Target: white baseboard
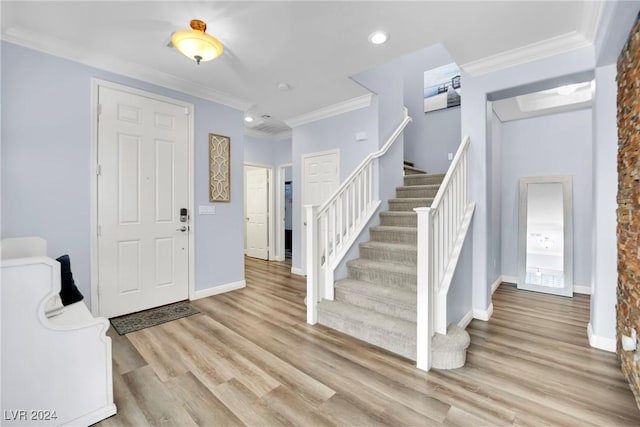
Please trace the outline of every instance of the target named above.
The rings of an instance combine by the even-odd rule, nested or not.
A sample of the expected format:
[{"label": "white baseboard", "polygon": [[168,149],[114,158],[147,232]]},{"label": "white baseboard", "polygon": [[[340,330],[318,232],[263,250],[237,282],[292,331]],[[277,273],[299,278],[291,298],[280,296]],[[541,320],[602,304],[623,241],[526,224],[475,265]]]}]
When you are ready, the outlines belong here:
[{"label": "white baseboard", "polygon": [[246,287],[246,280],[240,280],[242,281],[233,282],[221,285],[215,286],[205,289],[200,290],[196,290],[192,299],[193,300],[204,298],[215,295],[239,289]]},{"label": "white baseboard", "polygon": [[617,349],[616,339],[608,338],[594,335],[591,323],[589,321],[587,328],[588,339],[590,346],[599,349],[606,351],[615,353]]},{"label": "white baseboard", "polygon": [[[492,285],[491,290],[493,294],[502,282],[517,284],[518,280],[516,276],[511,276],[501,275]],[[573,285],[573,292],[579,294],[591,295],[591,287],[589,286]]]},{"label": "white baseboard", "polygon": [[502,282],[517,284],[518,280],[519,279],[515,276],[511,276],[503,275],[501,277]]},{"label": "white baseboard", "polygon": [[473,311],[474,310],[470,310],[458,323],[458,326],[463,329],[467,329],[466,328],[473,319],[474,318]]},{"label": "white baseboard", "polygon": [[484,321],[488,321],[491,317],[493,313],[493,304],[492,302],[486,310],[473,309],[472,314],[473,312],[473,318],[476,319]]},{"label": "white baseboard", "polygon": [[503,276],[499,276],[496,280],[491,286],[491,294],[493,295],[497,289],[503,281]]},{"label": "white baseboard", "polygon": [[292,267],[291,269],[291,273],[295,275],[304,276],[306,275],[305,271],[303,269],[295,267]]},{"label": "white baseboard", "polygon": [[285,258],[280,256],[276,256],[278,257],[274,257],[270,260],[274,261],[281,262],[285,260]]},{"label": "white baseboard", "polygon": [[574,283],[573,289],[573,293],[589,295],[591,295],[591,286],[585,286],[575,285]]}]

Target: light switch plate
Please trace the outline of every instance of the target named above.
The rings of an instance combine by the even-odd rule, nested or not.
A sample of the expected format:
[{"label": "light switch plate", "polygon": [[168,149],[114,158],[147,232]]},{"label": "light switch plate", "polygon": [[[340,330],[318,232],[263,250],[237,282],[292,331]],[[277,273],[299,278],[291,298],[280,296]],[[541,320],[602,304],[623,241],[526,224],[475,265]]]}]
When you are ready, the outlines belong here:
[{"label": "light switch plate", "polygon": [[215,213],[215,205],[200,205],[199,207],[199,211],[198,211],[200,215],[214,215]]}]

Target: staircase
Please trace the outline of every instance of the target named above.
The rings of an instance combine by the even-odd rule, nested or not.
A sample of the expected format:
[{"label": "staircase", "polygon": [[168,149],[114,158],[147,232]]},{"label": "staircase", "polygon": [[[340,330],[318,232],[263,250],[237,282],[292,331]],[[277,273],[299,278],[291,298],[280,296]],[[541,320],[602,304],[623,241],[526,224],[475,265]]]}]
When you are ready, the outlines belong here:
[{"label": "staircase", "polygon": [[[412,360],[416,360],[417,242],[417,215],[412,209],[431,205],[444,178],[445,174],[428,174],[405,162],[404,186],[396,188],[396,198],[388,201],[389,211],[379,213],[381,225],[368,228],[371,240],[359,245],[360,258],[347,262],[348,278],[335,282],[335,297],[333,301],[325,299],[318,304],[318,322],[322,324]],[[446,335],[435,334],[432,345],[432,367],[444,370],[464,366],[466,350],[469,344],[469,336],[464,330],[456,326],[450,326]]]}]

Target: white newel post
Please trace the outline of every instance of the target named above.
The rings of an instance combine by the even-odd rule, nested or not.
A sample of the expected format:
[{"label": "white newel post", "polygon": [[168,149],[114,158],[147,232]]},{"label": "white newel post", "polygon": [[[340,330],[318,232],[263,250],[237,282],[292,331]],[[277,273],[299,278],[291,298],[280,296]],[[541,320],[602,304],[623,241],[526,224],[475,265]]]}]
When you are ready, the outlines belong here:
[{"label": "white newel post", "polygon": [[307,323],[312,325],[317,323],[317,317],[318,291],[319,285],[318,280],[317,243],[318,239],[317,212],[318,206],[306,205],[304,206],[306,213],[305,217],[306,225],[306,259],[307,285],[306,289]]},{"label": "white newel post", "polygon": [[413,210],[417,213],[417,257],[418,261],[417,266],[417,334],[416,367],[422,370],[429,371],[431,367],[431,337],[433,336],[432,321],[432,286],[430,282],[431,267],[431,259],[430,236],[432,225],[431,208],[427,207],[420,207]]}]

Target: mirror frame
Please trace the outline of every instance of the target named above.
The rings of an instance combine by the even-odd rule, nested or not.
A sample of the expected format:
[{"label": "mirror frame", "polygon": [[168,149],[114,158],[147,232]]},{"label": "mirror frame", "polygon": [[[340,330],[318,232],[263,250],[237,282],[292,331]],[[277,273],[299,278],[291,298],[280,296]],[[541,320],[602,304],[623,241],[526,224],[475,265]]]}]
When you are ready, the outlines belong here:
[{"label": "mirror frame", "polygon": [[[538,177],[528,177],[520,178],[519,191],[519,211],[518,242],[518,279],[517,288],[521,289],[572,297],[573,293],[573,203],[572,176],[540,176]],[[563,190],[563,228],[564,246],[563,255],[564,281],[564,288],[552,288],[536,285],[526,283],[526,253],[527,231],[527,215],[528,185],[538,183],[561,183]],[[550,290],[557,290],[557,292],[550,292]]]}]

